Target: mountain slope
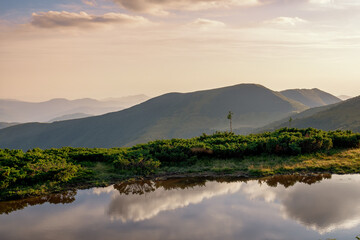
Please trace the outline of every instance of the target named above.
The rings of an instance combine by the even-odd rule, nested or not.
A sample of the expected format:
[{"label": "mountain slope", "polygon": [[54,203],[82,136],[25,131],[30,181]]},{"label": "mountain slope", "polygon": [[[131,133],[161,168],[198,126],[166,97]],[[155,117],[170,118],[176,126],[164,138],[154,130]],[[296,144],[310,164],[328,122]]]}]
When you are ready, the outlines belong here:
[{"label": "mountain slope", "polygon": [[204,132],[212,132],[216,130],[228,130],[228,123],[226,116],[229,110],[234,111],[233,122],[234,128],[249,127],[258,127],[285,117],[294,112],[299,112],[307,108],[303,105],[287,98],[260,85],[248,84],[242,84],[234,86],[210,90],[187,93],[170,93],[149,100],[143,103],[121,111],[98,116],[80,119],[56,122],[48,124],[32,123],[20,125],[0,130],[0,147],[25,149],[37,147],[45,148],[66,146],[83,147],[117,147],[157,139],[165,138],[182,137],[186,138],[198,135]]},{"label": "mountain slope", "polygon": [[135,105],[148,99],[145,95],[135,95],[137,96],[132,96],[115,99],[110,99],[102,101],[88,98],[73,100],[62,99],[60,98],[38,103],[0,99],[0,122],[47,122],[60,116],[81,113],[91,115],[98,115],[116,111]]},{"label": "mountain slope", "polygon": [[[299,116],[291,123],[292,127],[303,128],[312,127],[325,130],[351,130],[356,132],[360,132],[360,96],[359,96],[340,103],[316,109],[315,110],[311,109],[299,114]],[[272,127],[275,129],[287,126],[290,126],[287,120],[276,126]],[[314,113],[310,114],[312,110]]]},{"label": "mountain slope", "polygon": [[62,121],[67,120],[76,119],[88,117],[94,116],[93,115],[81,113],[75,113],[73,114],[68,114],[57,117],[50,120],[48,122]]},{"label": "mountain slope", "polygon": [[0,122],[0,129],[1,129],[12,126],[20,124],[21,123],[14,123]]},{"label": "mountain slope", "polygon": [[[331,108],[340,103],[335,103],[337,104],[333,104],[319,107],[311,108],[299,113],[295,113],[280,120],[271,123],[261,127],[257,129],[253,129],[250,133],[260,133],[268,131],[273,131],[280,128],[285,127],[289,127],[290,123],[289,122],[290,116],[292,119],[292,121],[303,118],[309,117],[315,114]],[[293,126],[293,121],[290,125]]]},{"label": "mountain slope", "polygon": [[311,108],[316,107],[323,106],[340,102],[342,100],[326,92],[320,90],[316,88],[313,89],[292,89],[286,90],[279,92],[283,95],[288,98],[299,102]]}]

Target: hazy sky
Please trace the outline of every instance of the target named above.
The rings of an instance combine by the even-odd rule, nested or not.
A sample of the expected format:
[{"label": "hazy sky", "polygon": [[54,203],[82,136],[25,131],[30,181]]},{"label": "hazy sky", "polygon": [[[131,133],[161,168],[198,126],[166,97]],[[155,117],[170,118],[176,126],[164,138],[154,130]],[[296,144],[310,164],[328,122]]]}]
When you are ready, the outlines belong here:
[{"label": "hazy sky", "polygon": [[0,0],[0,98],[10,98],[37,101],[58,97],[73,99],[82,97],[105,98],[144,93],[151,96],[173,91],[185,92],[244,83],[258,83],[275,90],[294,88],[319,88],[337,95],[343,94],[355,96],[360,94],[360,0],[354,0],[30,0]]}]

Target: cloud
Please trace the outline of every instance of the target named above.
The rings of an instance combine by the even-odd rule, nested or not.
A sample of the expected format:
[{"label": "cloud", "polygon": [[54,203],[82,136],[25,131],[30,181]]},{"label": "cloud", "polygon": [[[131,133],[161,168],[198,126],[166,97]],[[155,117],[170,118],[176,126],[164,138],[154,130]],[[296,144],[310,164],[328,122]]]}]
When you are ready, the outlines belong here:
[{"label": "cloud", "polygon": [[318,4],[325,4],[334,3],[334,1],[332,0],[309,0],[309,3]]},{"label": "cloud", "polygon": [[116,13],[107,13],[103,15],[91,15],[84,12],[77,13],[62,11],[63,12],[54,11],[45,12],[33,13],[32,16],[31,25],[42,28],[68,28],[72,27],[81,28],[88,28],[97,27],[103,25],[115,24],[130,25],[142,25],[150,22],[145,18],[140,16],[132,16],[124,14]]},{"label": "cloud", "polygon": [[309,22],[305,20],[297,17],[279,17],[263,22],[266,24],[277,26],[287,27],[288,26],[296,26],[302,24],[308,23]]},{"label": "cloud", "polygon": [[308,0],[308,4],[309,3],[313,5],[328,8],[343,9],[347,9],[353,7],[360,6],[360,1],[356,0]]},{"label": "cloud", "polygon": [[90,6],[96,6],[97,4],[96,0],[82,0],[83,3]]},{"label": "cloud", "polygon": [[201,18],[198,18],[186,26],[198,28],[202,30],[206,30],[216,28],[222,28],[226,26],[226,24],[220,21],[213,20]]},{"label": "cloud", "polygon": [[181,10],[194,11],[210,9],[223,8],[227,8],[237,6],[252,6],[260,4],[258,0],[130,0],[112,0],[117,4],[126,9],[137,12],[143,12],[155,15],[167,15],[172,10]]}]

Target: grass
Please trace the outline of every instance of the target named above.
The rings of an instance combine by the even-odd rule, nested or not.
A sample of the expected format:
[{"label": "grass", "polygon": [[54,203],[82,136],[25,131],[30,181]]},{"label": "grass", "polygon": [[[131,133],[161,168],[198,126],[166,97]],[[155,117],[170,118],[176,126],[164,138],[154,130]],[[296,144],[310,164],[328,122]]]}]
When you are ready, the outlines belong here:
[{"label": "grass", "polygon": [[164,178],[194,176],[236,176],[253,178],[277,175],[330,173],[335,174],[347,174],[360,173],[360,149],[340,150],[333,149],[328,151],[304,155],[292,156],[264,155],[239,158],[220,159],[208,158],[200,158],[190,164],[186,163],[175,165],[161,165],[154,174],[148,175],[137,175],[130,171],[118,169],[110,162],[81,162],[81,169],[80,174],[65,183],[55,182],[46,182],[28,186],[19,186],[12,188],[6,190],[0,200],[16,199],[44,195],[51,193],[57,193],[69,190],[105,186],[133,178],[141,178],[156,179],[158,176]]},{"label": "grass", "polygon": [[280,157],[282,156],[259,156],[247,157],[239,159],[215,159],[217,160],[208,159],[198,160],[194,165],[177,167],[161,167],[157,174],[181,173],[183,174],[190,173],[198,173],[205,172],[217,174],[237,174],[241,173],[245,176],[269,176],[278,174],[311,173],[332,173],[341,174],[360,173],[360,149],[353,149],[349,150],[334,150],[324,153],[319,153],[304,155]]}]

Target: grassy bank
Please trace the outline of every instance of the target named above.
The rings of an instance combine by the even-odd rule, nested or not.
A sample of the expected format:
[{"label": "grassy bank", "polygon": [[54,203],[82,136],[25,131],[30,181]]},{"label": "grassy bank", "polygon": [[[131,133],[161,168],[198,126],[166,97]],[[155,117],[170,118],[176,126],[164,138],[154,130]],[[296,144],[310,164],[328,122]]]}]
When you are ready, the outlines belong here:
[{"label": "grassy bank", "polygon": [[159,169],[158,174],[159,176],[173,174],[184,174],[201,173],[205,174],[236,175],[247,177],[262,177],[275,175],[292,174],[326,173],[343,174],[360,173],[360,149],[338,150],[340,149],[326,152],[293,156],[280,156],[274,155],[252,156],[246,157],[240,161],[237,159],[206,159],[200,160],[189,166],[179,166],[163,167]]},{"label": "grassy bank", "polygon": [[76,148],[67,147],[59,149],[51,149],[45,150],[35,149],[24,152],[20,150],[0,150],[0,200],[22,198],[56,192],[79,187],[103,186],[123,180],[135,177],[145,177],[154,178],[158,176],[185,175],[239,175],[245,177],[259,177],[279,174],[308,173],[360,173],[360,135],[345,131],[326,132],[314,129],[290,129],[286,128],[270,133],[243,136],[230,133],[216,133],[212,135],[203,135],[197,138],[185,139],[160,140],[127,148],[98,149]]}]

